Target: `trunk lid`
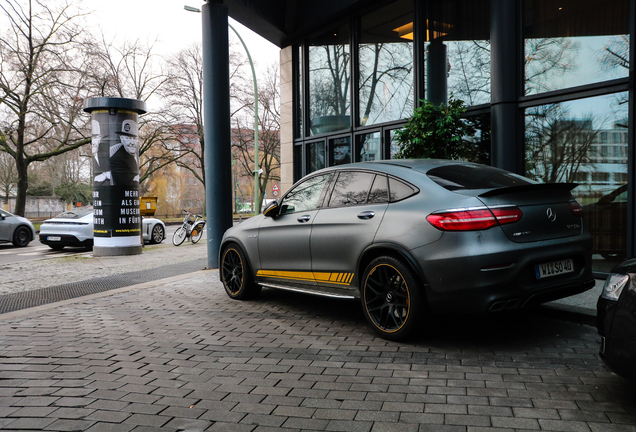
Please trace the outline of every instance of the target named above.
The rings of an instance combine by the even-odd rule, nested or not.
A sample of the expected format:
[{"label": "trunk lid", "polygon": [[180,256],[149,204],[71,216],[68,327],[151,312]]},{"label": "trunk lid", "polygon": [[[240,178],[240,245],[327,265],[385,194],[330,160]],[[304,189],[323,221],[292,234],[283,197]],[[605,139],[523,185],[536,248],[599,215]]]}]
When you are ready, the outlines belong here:
[{"label": "trunk lid", "polygon": [[577,185],[569,183],[557,183],[555,184],[534,184],[494,189],[477,194],[477,197],[489,208],[498,207],[515,206],[519,208],[523,214],[522,218],[517,222],[500,226],[507,237],[514,242],[521,243],[555,239],[573,236],[581,234],[583,229],[582,218],[571,211],[571,203],[574,199],[570,192]]}]

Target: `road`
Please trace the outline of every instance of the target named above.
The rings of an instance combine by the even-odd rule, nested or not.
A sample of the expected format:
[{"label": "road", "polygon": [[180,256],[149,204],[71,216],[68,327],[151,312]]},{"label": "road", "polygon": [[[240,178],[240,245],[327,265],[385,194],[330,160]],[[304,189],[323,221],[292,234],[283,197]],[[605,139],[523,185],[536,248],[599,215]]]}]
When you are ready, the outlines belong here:
[{"label": "road", "polygon": [[[10,243],[6,243],[0,244],[0,266],[8,264],[61,257],[90,253],[86,248],[75,248],[69,247],[65,248],[61,251],[55,251],[43,244],[37,238],[26,247],[22,248],[16,248]],[[162,242],[161,246],[168,247],[174,247],[171,242],[173,233],[180,226],[176,225],[166,226],[166,239]]]}]

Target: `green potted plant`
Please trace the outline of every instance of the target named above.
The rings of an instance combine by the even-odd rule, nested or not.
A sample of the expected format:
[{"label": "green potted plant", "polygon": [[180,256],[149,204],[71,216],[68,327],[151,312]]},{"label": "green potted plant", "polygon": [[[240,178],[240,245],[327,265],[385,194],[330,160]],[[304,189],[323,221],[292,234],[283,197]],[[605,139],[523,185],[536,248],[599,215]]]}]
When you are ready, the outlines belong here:
[{"label": "green potted plant", "polygon": [[436,105],[426,100],[422,100],[422,105],[416,108],[404,127],[395,133],[399,148],[395,158],[400,159],[426,158],[447,159],[465,159],[470,150],[463,137],[474,135],[474,129],[461,118],[466,111],[465,102],[451,97],[447,104]]}]

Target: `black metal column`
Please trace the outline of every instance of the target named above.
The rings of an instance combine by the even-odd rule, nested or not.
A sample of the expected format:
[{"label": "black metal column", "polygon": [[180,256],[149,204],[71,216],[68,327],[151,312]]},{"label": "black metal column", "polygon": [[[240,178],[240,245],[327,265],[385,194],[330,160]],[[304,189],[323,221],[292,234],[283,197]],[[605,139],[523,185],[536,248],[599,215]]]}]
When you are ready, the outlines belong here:
[{"label": "black metal column", "polygon": [[202,5],[202,37],[204,88],[203,94],[204,106],[204,155],[206,187],[207,239],[208,268],[218,268],[220,243],[225,230],[232,226],[232,194],[230,120],[229,69],[228,12],[225,5],[212,2]]},{"label": "black metal column", "polygon": [[501,168],[523,175],[523,146],[519,114],[517,103],[519,92],[520,57],[522,53],[519,39],[517,0],[491,0],[491,93],[492,165]]}]

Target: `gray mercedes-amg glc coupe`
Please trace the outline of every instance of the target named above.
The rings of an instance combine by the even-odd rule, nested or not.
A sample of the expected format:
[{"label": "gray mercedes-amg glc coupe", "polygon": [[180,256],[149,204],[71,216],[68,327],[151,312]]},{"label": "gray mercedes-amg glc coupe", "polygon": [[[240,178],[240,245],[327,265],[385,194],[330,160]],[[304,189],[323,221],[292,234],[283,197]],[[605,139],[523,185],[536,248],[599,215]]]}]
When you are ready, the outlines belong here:
[{"label": "gray mercedes-amg glc coupe", "polygon": [[255,297],[263,286],[329,296],[360,299],[365,317],[376,332],[386,339],[401,340],[425,329],[425,318],[432,313],[510,310],[557,299],[585,291],[595,285],[591,270],[591,237],[585,228],[581,207],[570,193],[576,184],[540,184],[521,176],[497,168],[471,163],[446,160],[389,160],[342,165],[314,172],[302,179],[277,201],[267,206],[263,213],[225,231],[220,250],[220,277],[229,296],[235,300]]}]

